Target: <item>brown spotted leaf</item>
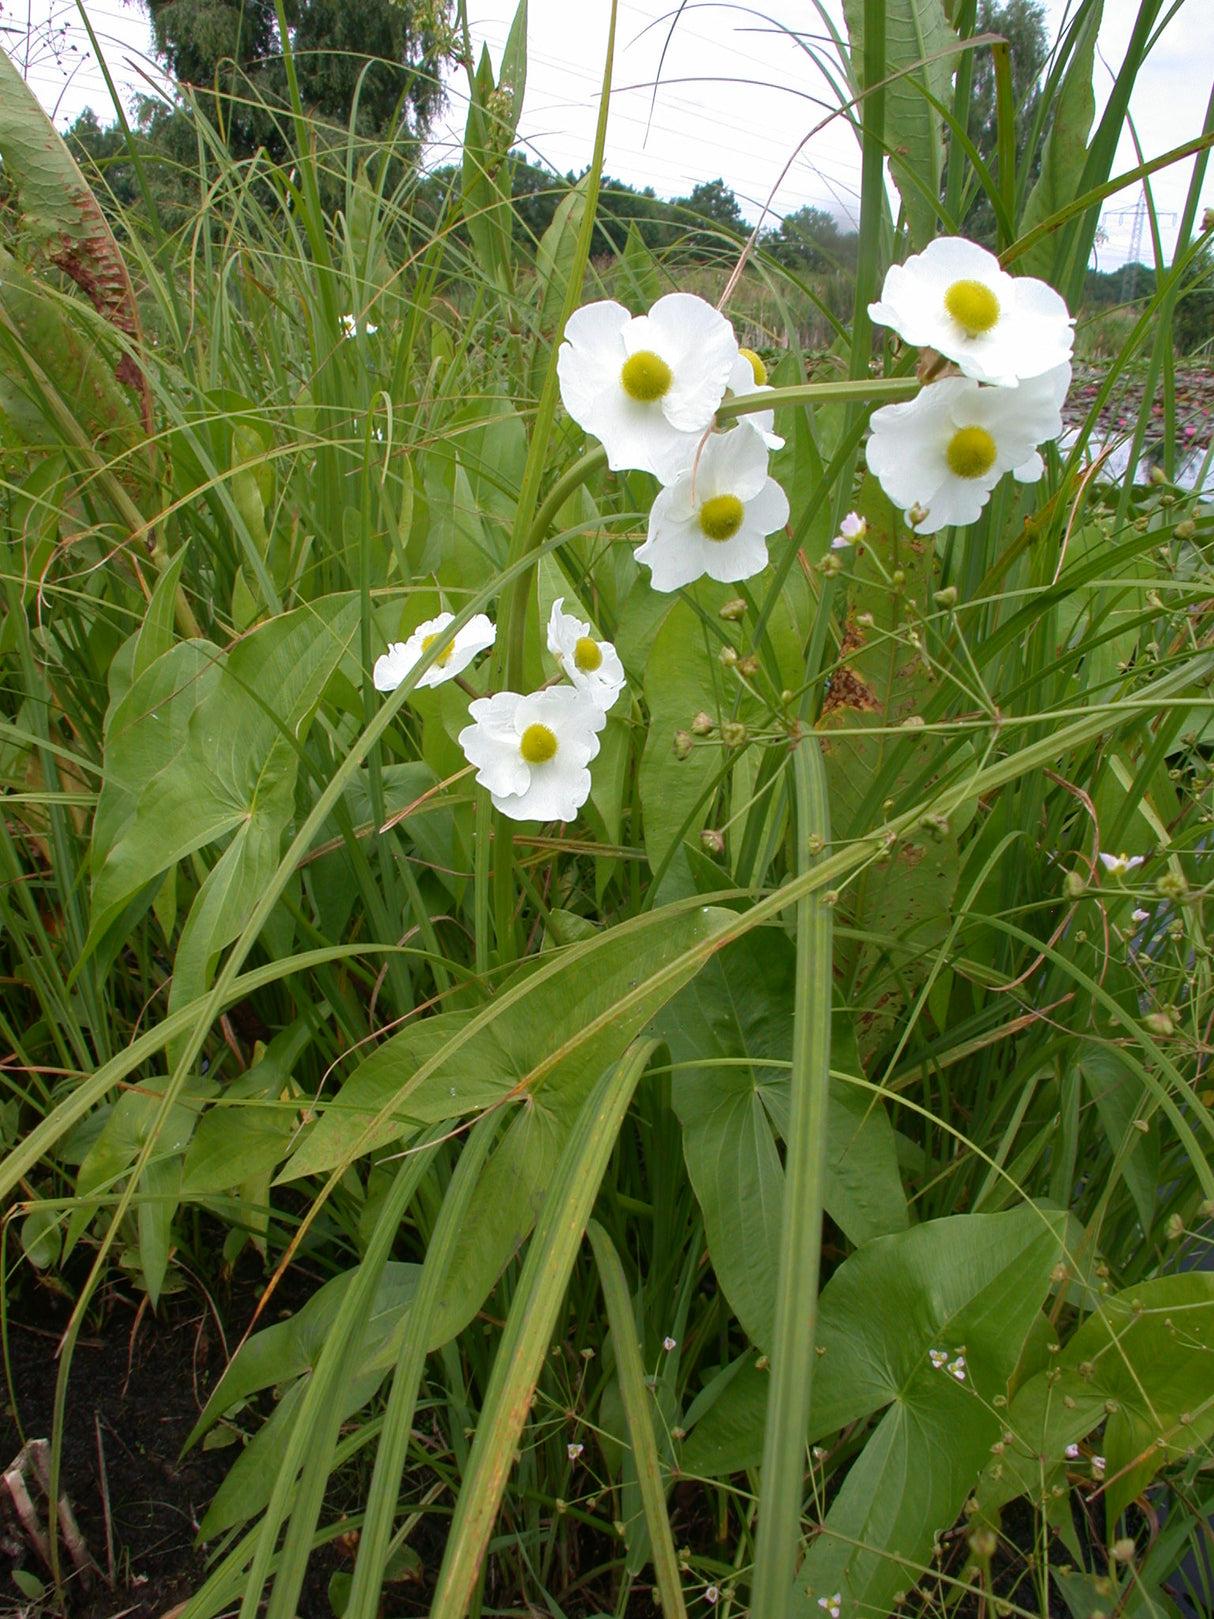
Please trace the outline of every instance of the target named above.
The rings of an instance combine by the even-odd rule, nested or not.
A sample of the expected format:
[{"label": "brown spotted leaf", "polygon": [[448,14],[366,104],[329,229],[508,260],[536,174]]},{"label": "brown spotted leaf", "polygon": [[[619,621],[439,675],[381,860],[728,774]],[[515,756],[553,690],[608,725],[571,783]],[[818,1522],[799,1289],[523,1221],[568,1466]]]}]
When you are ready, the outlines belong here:
[{"label": "brown spotted leaf", "polygon": [[[125,261],[101,209],[57,131],[4,51],[0,48],[0,160],[17,189],[22,226],[46,257],[83,291],[98,312],[138,348],[143,342],[138,309]],[[115,372],[118,380],[139,391],[145,428],[152,430],[151,394],[145,375],[130,355],[124,355]]]}]

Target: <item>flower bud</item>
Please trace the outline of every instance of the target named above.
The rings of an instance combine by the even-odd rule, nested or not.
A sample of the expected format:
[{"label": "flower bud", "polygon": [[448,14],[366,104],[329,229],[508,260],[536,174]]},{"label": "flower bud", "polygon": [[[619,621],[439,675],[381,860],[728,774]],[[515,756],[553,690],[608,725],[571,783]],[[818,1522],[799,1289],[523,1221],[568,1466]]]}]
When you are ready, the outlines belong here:
[{"label": "flower bud", "polygon": [[673,744],[676,757],[681,760],[686,759],[692,750],[693,746],[693,739],[690,733],[684,730],[675,731]]},{"label": "flower bud", "polygon": [[842,563],[837,553],[833,551],[828,551],[823,555],[818,565],[823,575],[829,579],[837,575],[842,571]]},{"label": "flower bud", "polygon": [[723,835],[720,831],[709,828],[703,828],[700,833],[700,842],[706,853],[716,856],[723,855],[725,847],[725,840]]},{"label": "flower bud", "polygon": [[744,617],[747,610],[747,602],[741,598],[734,598],[724,603],[717,614],[723,620],[733,622],[739,621]]},{"label": "flower bud", "polygon": [[958,593],[956,586],[949,586],[933,593],[933,600],[939,607],[952,608],[957,603]]},{"label": "flower bud", "polygon": [[1188,883],[1182,874],[1171,872],[1165,872],[1157,881],[1156,888],[1160,895],[1166,898],[1178,901],[1188,893]]},{"label": "flower bud", "polygon": [[1183,540],[1189,540],[1195,536],[1197,529],[1195,521],[1191,519],[1186,519],[1176,524],[1173,531],[1176,538]]},{"label": "flower bud", "polygon": [[1176,1025],[1171,1015],[1167,1010],[1151,1011],[1143,1016],[1143,1024],[1150,1032],[1161,1037],[1170,1037],[1176,1033]]},{"label": "flower bud", "polygon": [[1088,884],[1086,878],[1078,871],[1074,870],[1067,873],[1063,884],[1063,890],[1066,897],[1073,900],[1079,898],[1086,892]]},{"label": "flower bud", "polygon": [[746,725],[739,721],[724,721],[720,727],[720,734],[722,739],[729,748],[740,747],[746,742],[748,734]]},{"label": "flower bud", "polygon": [[1182,1216],[1178,1213],[1174,1213],[1168,1220],[1165,1227],[1165,1232],[1169,1241],[1179,1241],[1184,1233],[1184,1222]]},{"label": "flower bud", "polygon": [[700,710],[691,723],[691,732],[696,736],[708,736],[714,728],[714,722],[707,712]]},{"label": "flower bud", "polygon": [[987,1524],[977,1525],[970,1533],[968,1539],[971,1552],[977,1558],[985,1562],[992,1557],[997,1547],[997,1538],[994,1532]]},{"label": "flower bud", "polygon": [[721,648],[719,655],[719,660],[722,666],[726,668],[730,668],[736,664],[738,660],[738,654],[736,648],[729,644],[727,644]]},{"label": "flower bud", "polygon": [[929,511],[916,501],[906,513],[907,520],[911,527],[916,527],[926,521],[929,515]]},{"label": "flower bud", "polygon": [[752,677],[758,672],[759,660],[757,655],[753,653],[738,659],[736,667],[739,674],[746,677]]},{"label": "flower bud", "polygon": [[1155,486],[1161,486],[1167,483],[1167,479],[1166,474],[1162,468],[1158,466],[1152,466],[1149,476],[1150,483]]},{"label": "flower bud", "polygon": [[1134,1560],[1136,1546],[1133,1538],[1125,1537],[1115,1541],[1111,1549],[1113,1560],[1128,1564]]}]

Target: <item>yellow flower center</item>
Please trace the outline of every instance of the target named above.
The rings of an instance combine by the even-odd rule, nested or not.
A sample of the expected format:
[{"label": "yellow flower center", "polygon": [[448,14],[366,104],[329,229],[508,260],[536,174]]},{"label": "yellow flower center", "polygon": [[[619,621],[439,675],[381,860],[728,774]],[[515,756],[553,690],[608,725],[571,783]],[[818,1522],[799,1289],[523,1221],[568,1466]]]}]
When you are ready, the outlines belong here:
[{"label": "yellow flower center", "polygon": [[986,474],[994,464],[997,453],[996,444],[991,434],[981,427],[972,426],[958,430],[951,439],[946,452],[949,468],[957,476],[963,478],[977,478]]},{"label": "yellow flower center", "polygon": [[[439,666],[444,666],[450,661],[454,648],[454,643],[450,641],[438,657],[436,661]],[[435,632],[424,637],[422,643],[422,651],[423,655],[428,652],[432,645],[441,639],[441,632]]]},{"label": "yellow flower center", "polygon": [[602,653],[598,644],[591,637],[580,637],[575,644],[574,653],[574,661],[578,669],[584,673],[596,671],[602,664]]},{"label": "yellow flower center", "polygon": [[621,383],[626,393],[634,400],[644,403],[651,403],[663,397],[669,389],[673,379],[670,367],[660,356],[651,351],[641,351],[626,359],[621,371]]},{"label": "yellow flower center", "polygon": [[551,729],[541,723],[533,723],[526,728],[520,740],[520,753],[526,762],[533,765],[543,764],[555,756],[558,750],[557,738]]},{"label": "yellow flower center", "polygon": [[1000,313],[1000,305],[993,291],[982,282],[972,279],[962,279],[951,284],[945,292],[944,303],[948,312],[969,336],[978,336],[990,330],[997,323]]},{"label": "yellow flower center", "polygon": [[743,503],[735,495],[719,495],[705,501],[699,511],[699,525],[706,538],[716,542],[728,541],[738,532],[744,517]]},{"label": "yellow flower center", "polygon": [[756,386],[762,386],[766,384],[768,375],[766,367],[760,356],[753,350],[746,348],[739,348],[739,354],[749,362]]}]

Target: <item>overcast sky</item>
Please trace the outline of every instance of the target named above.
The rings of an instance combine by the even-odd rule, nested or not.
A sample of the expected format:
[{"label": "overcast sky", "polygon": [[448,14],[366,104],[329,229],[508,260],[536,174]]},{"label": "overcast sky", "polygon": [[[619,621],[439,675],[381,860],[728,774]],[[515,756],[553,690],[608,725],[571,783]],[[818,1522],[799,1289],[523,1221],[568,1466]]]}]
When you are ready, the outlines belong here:
[{"label": "overcast sky", "polygon": [[[803,0],[772,0],[763,12],[717,0],[691,0],[674,26],[669,0],[621,0],[606,166],[610,175],[634,185],[652,185],[661,197],[686,194],[697,182],[721,177],[735,192],[744,211],[753,221],[797,145],[835,103],[830,86],[812,57],[829,46],[814,6]],[[591,153],[609,10],[606,0],[530,0],[528,83],[519,137],[535,159],[562,173],[584,168]],[[1157,155],[1200,133],[1214,73],[1214,2],[1184,0],[1136,84],[1132,112],[1145,156]],[[0,0],[1,37],[61,127],[88,104],[107,122],[108,93],[74,3],[63,0],[30,0],[18,10],[12,0]],[[841,120],[811,139],[775,197],[778,216],[808,203],[854,219],[859,177],[857,142]],[[138,0],[98,0],[87,8],[120,93],[127,97],[155,80],[146,19]],[[1137,13],[1137,0],[1105,0],[1097,69],[1098,107],[1103,105]],[[1126,260],[1140,191],[1133,188],[1107,204],[1103,223],[1109,240],[1098,250],[1101,267],[1109,269]],[[469,0],[474,40],[487,42],[496,64],[513,14],[515,0]],[[1184,163],[1158,174],[1153,188],[1169,253],[1192,168]],[[453,79],[448,116],[436,133],[434,159],[453,149],[463,120],[463,83]],[[1117,171],[1134,166],[1134,146],[1127,127],[1118,154]],[[1066,0],[1045,0],[1052,26],[1062,22]],[[1203,203],[1214,204],[1214,174],[1204,188]],[[824,0],[827,13],[839,17],[842,0]]]}]

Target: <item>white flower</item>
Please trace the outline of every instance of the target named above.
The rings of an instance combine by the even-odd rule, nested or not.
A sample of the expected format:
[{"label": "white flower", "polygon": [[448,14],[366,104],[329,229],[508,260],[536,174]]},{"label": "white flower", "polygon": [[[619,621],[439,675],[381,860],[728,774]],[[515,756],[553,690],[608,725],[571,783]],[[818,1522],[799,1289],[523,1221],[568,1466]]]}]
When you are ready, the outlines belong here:
[{"label": "white flower", "polygon": [[715,1605],[719,1598],[719,1588],[715,1585],[710,1585],[706,1587],[704,1594],[704,1600],[711,1605]]},{"label": "white flower", "polygon": [[1076,1460],[1079,1455],[1079,1447],[1077,1443],[1070,1443],[1065,1448],[1064,1454],[1067,1460]]},{"label": "white flower", "polygon": [[573,420],[602,441],[612,470],[633,469],[650,472],[668,483],[689,463],[722,398],[739,352],[730,322],[703,300],[691,294],[671,293],[658,300],[647,315],[633,318],[623,306],[612,301],[599,301],[575,311],[567,323],[558,356],[558,373],[563,401]]},{"label": "white flower", "polygon": [[1093,1455],[1091,1458],[1091,1466],[1094,1477],[1098,1478],[1103,1478],[1105,1472],[1106,1460],[1103,1456]]},{"label": "white flower", "polygon": [[577,1442],[567,1444],[567,1453],[568,1459],[572,1462],[577,1460],[582,1455],[584,1448],[584,1444]]},{"label": "white flower", "polygon": [[1124,853],[1115,855],[1101,851],[1098,856],[1101,863],[1111,876],[1122,876],[1144,863],[1144,856],[1128,856]]},{"label": "white flower", "polygon": [[963,1383],[966,1379],[966,1363],[963,1355],[959,1355],[947,1365],[947,1371],[958,1381]]},{"label": "white flower", "polygon": [[839,538],[850,544],[864,538],[867,532],[867,523],[865,518],[851,510],[841,522]]},{"label": "white flower", "polygon": [[562,611],[564,597],[554,600],[548,625],[547,644],[562,670],[576,688],[584,692],[604,714],[614,705],[625,683],[624,670],[614,646],[608,641],[597,641],[592,637],[590,624]]},{"label": "white flower", "polygon": [[1131,914],[1132,921],[1139,924],[1150,920],[1150,912],[1142,908],[1136,908]]},{"label": "white flower", "polygon": [[[395,690],[454,620],[452,613],[441,613],[417,627],[407,641],[390,644],[388,652],[377,659],[373,669],[373,684],[381,693]],[[481,652],[492,646],[495,638],[495,627],[485,614],[477,614],[452,637],[448,638],[438,657],[420,677],[417,683],[418,688],[435,686],[457,675]]]},{"label": "white flower", "polygon": [[837,1592],[830,1596],[818,1598],[818,1606],[826,1611],[830,1619],[839,1619],[841,1611],[841,1593]]},{"label": "white flower", "polygon": [[458,741],[470,763],[477,767],[476,781],[489,790],[494,807],[513,820],[572,821],[591,790],[589,763],[599,752],[598,734],[606,719],[585,694],[571,687],[550,687],[526,696],[507,691],[473,701],[468,708],[473,723],[459,732]]},{"label": "white flower", "polygon": [[[340,318],[344,336],[348,338],[356,337],[358,332],[358,323],[355,314],[343,314]],[[364,321],[363,329],[368,335],[373,334],[378,330],[377,325]]]},{"label": "white flower", "polygon": [[[770,391],[766,383],[767,371],[762,359],[752,350],[741,348],[729,375],[728,392],[739,397]],[[785,440],[774,432],[774,410],[750,412],[736,419],[740,425],[748,426],[757,433],[769,450],[778,450],[784,447]]]},{"label": "white flower", "polygon": [[960,237],[939,237],[922,252],[887,271],[880,301],[868,307],[872,320],[893,327],[908,343],[933,349],[955,361],[966,377],[1011,388],[1026,379],[1037,377],[1070,360],[1073,347],[1073,322],[1063,298],[1045,282],[1031,277],[1010,277],[987,250]]},{"label": "white flower", "polygon": [[880,407],[872,416],[872,433],[866,452],[868,465],[891,500],[906,513],[918,506],[919,531],[930,534],[950,524],[963,525],[976,521],[996,484],[1010,470],[1019,482],[1035,482],[1045,471],[1036,447],[1061,432],[1061,408],[1072,374],[1067,363],[1012,390],[982,387],[968,378],[950,377],[925,387],[912,401]]},{"label": "white flower", "polygon": [[945,1365],[948,1359],[947,1351],[936,1349],[929,1349],[929,1358],[934,1368],[939,1369]]},{"label": "white flower", "polygon": [[667,1335],[663,1341],[663,1349],[668,1353],[673,1352],[677,1346],[677,1340],[671,1336]]},{"label": "white flower", "polygon": [[696,467],[689,467],[668,487],[659,492],[650,511],[647,540],[635,554],[652,569],[652,588],[662,592],[673,591],[705,575],[724,583],[746,579],[764,570],[768,560],[766,536],[787,524],[790,505],[781,487],[767,475],[767,451],[757,434],[733,432],[709,436]]}]

